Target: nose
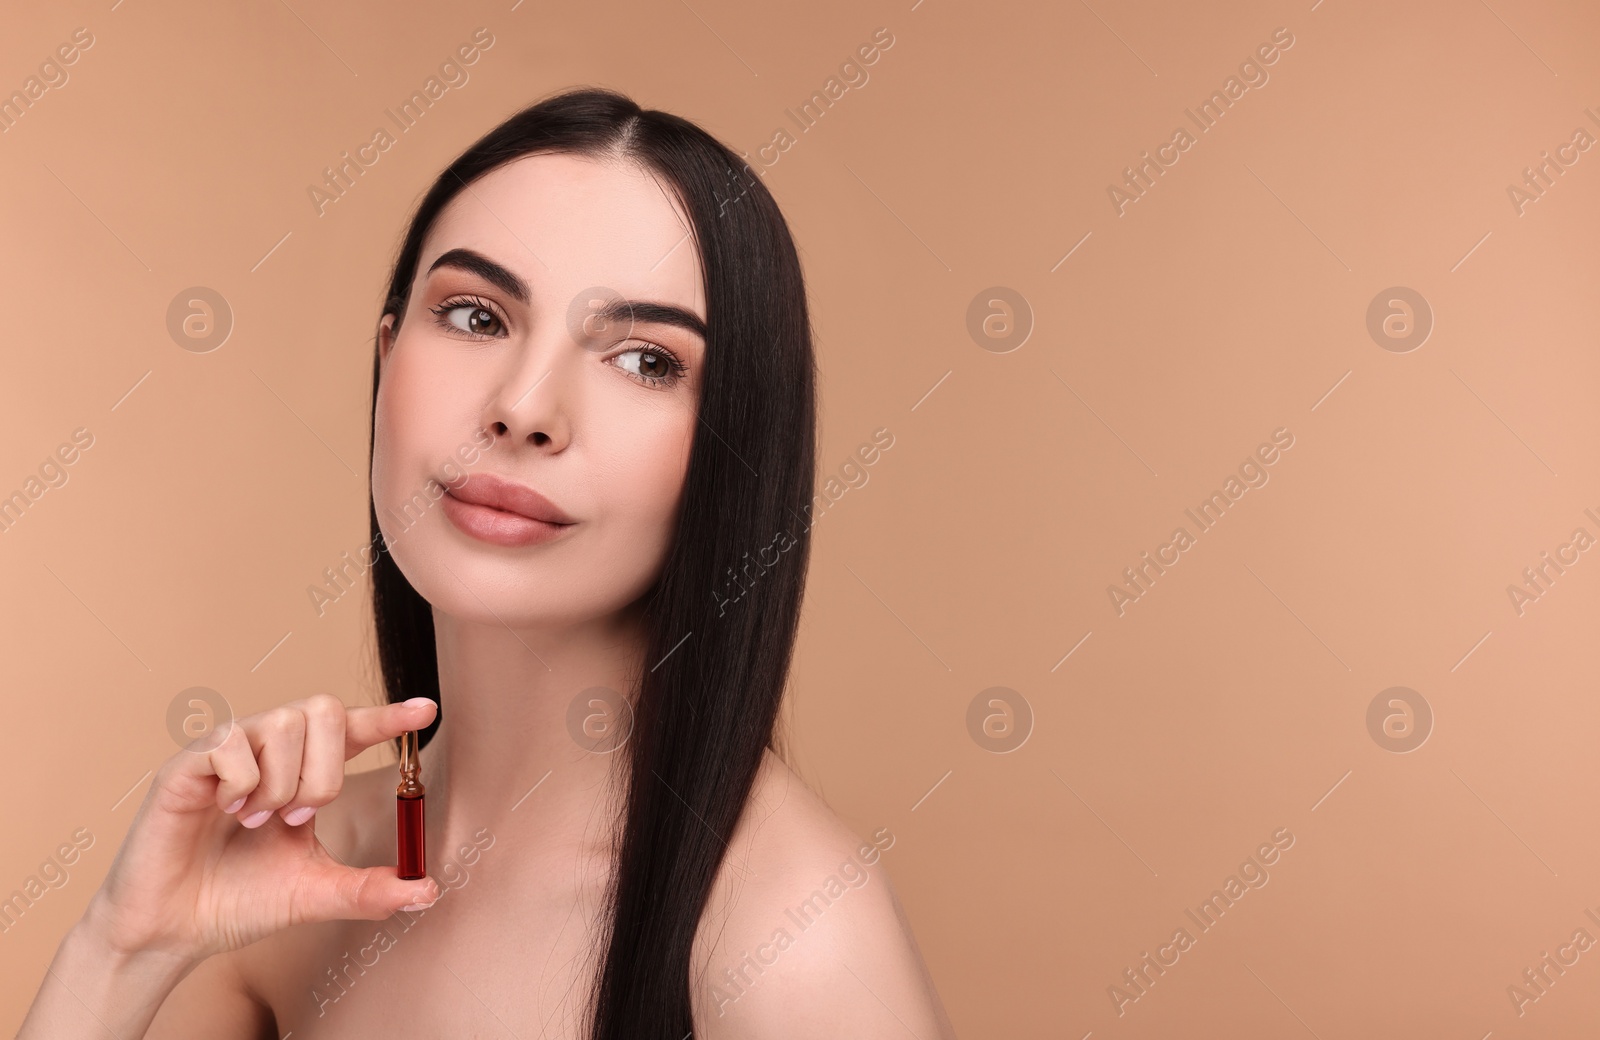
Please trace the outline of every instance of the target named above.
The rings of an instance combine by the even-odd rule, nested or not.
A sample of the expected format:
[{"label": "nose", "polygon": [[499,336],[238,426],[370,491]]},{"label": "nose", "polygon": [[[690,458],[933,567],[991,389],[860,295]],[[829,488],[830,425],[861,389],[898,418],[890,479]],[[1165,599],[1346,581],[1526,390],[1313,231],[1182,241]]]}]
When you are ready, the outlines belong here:
[{"label": "nose", "polygon": [[573,392],[571,368],[582,359],[572,357],[574,351],[564,350],[559,330],[551,330],[550,335],[530,337],[507,354],[506,363],[487,405],[483,423],[500,437],[505,437],[517,444],[528,444],[547,452],[560,452],[569,443],[571,434],[570,399]]}]

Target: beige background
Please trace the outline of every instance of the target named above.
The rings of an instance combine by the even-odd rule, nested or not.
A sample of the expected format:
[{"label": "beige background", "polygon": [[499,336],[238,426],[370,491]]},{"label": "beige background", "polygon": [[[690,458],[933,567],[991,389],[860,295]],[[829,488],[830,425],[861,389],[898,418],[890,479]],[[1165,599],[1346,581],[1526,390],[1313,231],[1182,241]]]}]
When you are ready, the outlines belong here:
[{"label": "beige background", "polygon": [[[0,367],[0,493],[15,491],[81,426],[95,441],[0,541],[8,755],[0,895],[20,886],[79,827],[95,844],[0,940],[6,975],[0,1029],[15,1029],[56,944],[102,879],[154,766],[175,751],[165,713],[181,689],[208,685],[244,714],[315,690],[371,698],[367,605],[352,595],[316,617],[305,590],[366,540],[365,471],[371,336],[387,267],[412,205],[449,158],[509,113],[558,88],[599,83],[693,119],[751,158],[785,125],[797,140],[763,173],[799,239],[813,297],[824,381],[822,467],[832,473],[880,426],[896,443],[820,521],[789,719],[801,770],[859,833],[893,832],[886,862],[963,1037],[1571,1036],[1600,1016],[1600,948],[1591,949],[1520,1016],[1507,989],[1581,927],[1600,937],[1600,719],[1595,683],[1600,552],[1588,550],[1519,616],[1506,590],[1581,527],[1600,538],[1596,336],[1600,149],[1589,150],[1519,215],[1506,189],[1581,128],[1600,136],[1600,15],[1580,3],[1017,3],[601,4],[163,4],[125,0],[10,13],[0,39],[0,92],[16,90],[81,26],[95,42],[0,140],[6,345]],[[482,26],[495,42],[432,110],[319,217],[307,192]],[[1107,592],[1281,426],[1296,439],[1250,490],[1120,617]],[[230,338],[208,354],[183,350],[167,330],[167,305],[189,286],[214,288],[234,309]],[[1368,730],[1367,705],[1394,685],[1416,690],[1434,714],[1428,740],[1408,754],[1385,750]],[[1393,285],[1419,292],[1434,312],[1431,335],[1411,352],[1387,350],[1367,330],[1368,303]],[[1034,324],[1021,348],[997,354],[968,334],[968,305],[996,285],[1027,299]],[[997,755],[968,732],[968,705],[992,686],[1014,689],[1033,715],[1025,744]],[[1279,827],[1296,842],[1209,932],[1185,918]],[[1296,41],[1208,132],[1186,117],[1282,26]],[[788,119],[880,27],[895,43],[809,132]],[[1120,217],[1106,189],[1183,125],[1198,140]],[[1183,926],[1197,941],[1120,1017],[1107,988]]]}]

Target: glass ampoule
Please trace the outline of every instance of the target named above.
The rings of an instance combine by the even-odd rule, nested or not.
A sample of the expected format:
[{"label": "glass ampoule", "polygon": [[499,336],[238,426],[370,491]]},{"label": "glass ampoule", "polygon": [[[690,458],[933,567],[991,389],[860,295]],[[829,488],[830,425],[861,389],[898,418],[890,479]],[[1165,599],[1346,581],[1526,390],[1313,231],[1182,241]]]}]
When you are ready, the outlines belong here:
[{"label": "glass ampoule", "polygon": [[414,730],[402,734],[399,766],[401,779],[396,791],[397,835],[397,872],[400,879],[407,880],[422,879],[425,875],[425,789],[420,780],[420,766],[418,736]]}]

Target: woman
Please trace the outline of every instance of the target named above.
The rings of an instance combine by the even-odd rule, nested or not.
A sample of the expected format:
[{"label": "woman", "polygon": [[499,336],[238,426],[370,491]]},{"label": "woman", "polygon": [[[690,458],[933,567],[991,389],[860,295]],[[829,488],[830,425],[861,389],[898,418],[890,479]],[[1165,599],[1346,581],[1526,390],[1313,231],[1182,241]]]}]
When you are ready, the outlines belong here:
[{"label": "woman", "polygon": [[[371,443],[374,614],[388,705],[350,709],[326,693],[241,719],[161,766],[101,890],[63,943],[19,1036],[88,1035],[105,1027],[121,1037],[553,1036],[594,1038],[884,1035],[953,1036],[877,854],[842,825],[771,750],[808,559],[814,459],[814,363],[799,259],[776,203],[733,153],[693,124],[604,90],[578,90],[547,99],[497,126],[446,169],[423,200],[400,250],[377,329]],[[348,757],[409,730],[420,730],[428,869],[447,883],[397,877],[393,769],[343,776]]]}]

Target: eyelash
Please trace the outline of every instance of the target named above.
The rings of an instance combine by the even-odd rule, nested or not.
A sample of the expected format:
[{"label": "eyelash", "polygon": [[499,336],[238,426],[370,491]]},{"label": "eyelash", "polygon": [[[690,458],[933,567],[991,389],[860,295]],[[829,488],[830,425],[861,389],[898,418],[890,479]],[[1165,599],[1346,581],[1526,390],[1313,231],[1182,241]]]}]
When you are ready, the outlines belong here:
[{"label": "eyelash", "polygon": [[[479,309],[489,313],[504,326],[504,321],[492,307],[482,300],[471,296],[450,298],[429,309],[435,316],[436,323],[447,332],[475,339],[497,337],[484,333],[475,333],[462,328],[449,320],[448,316],[451,311],[469,307]],[[657,388],[667,388],[675,385],[689,372],[687,367],[673,352],[649,342],[647,346],[625,351],[616,356],[632,353],[648,354],[663,358],[668,362],[671,372],[666,376],[649,376],[624,370],[624,374],[645,385]]]}]

